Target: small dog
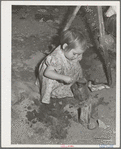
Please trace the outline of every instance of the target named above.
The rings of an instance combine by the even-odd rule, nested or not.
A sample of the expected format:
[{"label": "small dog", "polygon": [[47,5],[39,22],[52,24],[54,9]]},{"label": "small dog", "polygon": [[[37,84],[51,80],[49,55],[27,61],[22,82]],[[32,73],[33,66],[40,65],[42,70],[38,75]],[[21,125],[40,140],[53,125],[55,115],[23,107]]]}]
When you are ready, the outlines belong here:
[{"label": "small dog", "polygon": [[84,126],[89,129],[94,129],[98,126],[97,119],[96,122],[93,118],[92,120],[92,105],[93,107],[92,99],[90,94],[90,90],[88,88],[88,84],[86,80],[84,79],[80,79],[79,81],[74,83],[71,87],[72,92],[74,96],[75,100],[77,100],[79,104],[78,107],[78,121]]}]

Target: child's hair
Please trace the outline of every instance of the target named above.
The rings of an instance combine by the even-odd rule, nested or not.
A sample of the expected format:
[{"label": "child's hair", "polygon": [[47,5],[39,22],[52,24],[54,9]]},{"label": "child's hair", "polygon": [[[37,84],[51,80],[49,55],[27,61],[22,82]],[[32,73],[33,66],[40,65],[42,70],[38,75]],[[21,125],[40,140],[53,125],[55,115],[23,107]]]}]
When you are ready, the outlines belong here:
[{"label": "child's hair", "polygon": [[84,35],[78,30],[73,28],[72,28],[67,30],[62,32],[60,40],[61,47],[63,50],[63,44],[65,43],[69,46],[65,49],[68,51],[69,51],[73,48],[75,48],[77,41],[79,44],[83,44],[84,49],[83,47],[84,51],[86,48],[85,49],[86,45],[86,39]]}]

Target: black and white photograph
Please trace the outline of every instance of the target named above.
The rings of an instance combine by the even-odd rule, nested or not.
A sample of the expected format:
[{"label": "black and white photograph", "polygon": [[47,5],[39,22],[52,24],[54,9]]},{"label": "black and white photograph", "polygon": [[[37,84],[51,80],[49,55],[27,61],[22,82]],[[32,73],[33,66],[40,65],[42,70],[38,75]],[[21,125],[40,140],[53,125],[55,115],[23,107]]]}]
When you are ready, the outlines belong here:
[{"label": "black and white photograph", "polygon": [[56,147],[63,148],[86,147],[110,148],[119,147],[120,143],[120,1],[2,1],[1,4],[1,40],[1,59],[2,77],[1,81],[2,85],[1,113],[1,132],[2,130],[1,139],[2,147]]}]

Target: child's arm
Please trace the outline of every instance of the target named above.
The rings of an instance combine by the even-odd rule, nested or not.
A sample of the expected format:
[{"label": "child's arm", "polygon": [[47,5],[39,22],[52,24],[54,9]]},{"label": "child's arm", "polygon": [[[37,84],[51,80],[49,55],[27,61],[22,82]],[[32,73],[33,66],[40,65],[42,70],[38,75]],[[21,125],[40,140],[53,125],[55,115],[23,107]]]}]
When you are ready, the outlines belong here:
[{"label": "child's arm", "polygon": [[54,67],[50,66],[48,66],[45,71],[44,74],[44,76],[50,79],[63,81],[67,83],[72,83],[73,79],[71,77],[59,74],[55,71]]}]

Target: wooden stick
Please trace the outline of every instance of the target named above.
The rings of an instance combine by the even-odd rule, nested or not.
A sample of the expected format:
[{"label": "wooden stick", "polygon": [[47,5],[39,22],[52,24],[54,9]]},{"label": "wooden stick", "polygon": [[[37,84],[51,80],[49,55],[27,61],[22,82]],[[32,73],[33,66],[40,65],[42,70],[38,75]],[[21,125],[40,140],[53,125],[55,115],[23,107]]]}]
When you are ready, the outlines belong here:
[{"label": "wooden stick", "polygon": [[70,25],[71,27],[72,22],[76,16],[76,15],[78,12],[81,6],[76,6],[76,7],[73,12],[71,16],[67,22],[67,23],[63,30],[64,31],[68,29],[69,29]]},{"label": "wooden stick", "polygon": [[112,83],[111,69],[109,57],[108,50],[108,48],[104,41],[105,35],[105,30],[103,18],[102,13],[102,7],[100,6],[98,6],[98,10],[99,24],[100,33],[100,37],[101,41],[100,39],[100,44],[104,54],[104,57],[106,69],[107,79],[109,87]]}]

